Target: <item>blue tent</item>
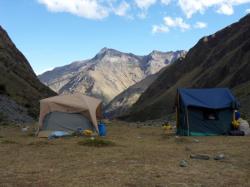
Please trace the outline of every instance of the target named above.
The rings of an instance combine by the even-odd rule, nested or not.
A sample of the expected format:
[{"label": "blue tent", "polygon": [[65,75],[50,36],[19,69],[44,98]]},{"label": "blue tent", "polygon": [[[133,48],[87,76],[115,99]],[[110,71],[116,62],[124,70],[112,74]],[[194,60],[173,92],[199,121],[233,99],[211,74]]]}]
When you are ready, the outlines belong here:
[{"label": "blue tent", "polygon": [[238,108],[238,103],[236,99],[228,88],[197,89],[190,89],[182,88],[177,90],[176,104],[177,112],[177,134],[182,135],[224,135],[228,134],[231,129],[231,123],[233,119],[234,110]]}]

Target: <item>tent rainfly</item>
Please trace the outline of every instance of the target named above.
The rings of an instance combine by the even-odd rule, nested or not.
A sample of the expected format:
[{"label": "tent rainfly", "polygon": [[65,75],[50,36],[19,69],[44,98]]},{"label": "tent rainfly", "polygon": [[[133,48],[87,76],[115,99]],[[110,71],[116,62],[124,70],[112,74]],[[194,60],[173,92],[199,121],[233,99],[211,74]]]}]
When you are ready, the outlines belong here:
[{"label": "tent rainfly", "polygon": [[210,135],[227,135],[231,129],[232,120],[234,119],[234,112],[238,107],[238,103],[236,99],[228,88],[221,88],[199,89],[188,89],[182,88],[177,90],[176,101],[177,132],[177,134],[186,136],[195,135],[199,136]]},{"label": "tent rainfly", "polygon": [[60,131],[73,132],[77,130],[78,128],[94,130],[98,132],[98,128],[97,117],[99,120],[102,116],[101,111],[101,100],[91,97],[80,94],[72,94],[70,95],[63,95],[47,98],[40,101],[40,106],[39,127],[39,131]]}]

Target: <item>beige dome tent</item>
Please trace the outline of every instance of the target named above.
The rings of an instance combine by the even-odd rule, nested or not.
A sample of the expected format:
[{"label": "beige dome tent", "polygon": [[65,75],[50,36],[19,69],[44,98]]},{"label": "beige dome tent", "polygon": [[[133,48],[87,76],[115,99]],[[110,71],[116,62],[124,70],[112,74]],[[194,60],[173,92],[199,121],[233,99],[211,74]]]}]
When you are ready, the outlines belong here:
[{"label": "beige dome tent", "polygon": [[78,128],[90,129],[95,130],[98,132],[98,128],[97,119],[100,119],[102,117],[101,112],[101,100],[91,97],[80,94],[72,94],[68,95],[63,95],[47,98],[40,101],[40,106],[39,127],[39,131],[57,131],[55,130],[73,132]]}]

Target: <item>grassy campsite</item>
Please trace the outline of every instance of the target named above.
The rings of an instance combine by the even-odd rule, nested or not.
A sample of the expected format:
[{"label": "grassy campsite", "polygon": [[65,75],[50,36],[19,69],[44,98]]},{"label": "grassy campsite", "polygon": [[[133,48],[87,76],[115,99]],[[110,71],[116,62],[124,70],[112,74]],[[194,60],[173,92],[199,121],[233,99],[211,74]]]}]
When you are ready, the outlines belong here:
[{"label": "grassy campsite", "polygon": [[[90,138],[86,137],[67,137],[50,140],[46,139],[38,138],[34,136],[34,128],[30,127],[26,132],[22,132],[20,127],[14,126],[0,126],[0,151],[1,155],[0,166],[1,170],[0,181],[1,186],[17,186],[21,187],[36,186],[107,186],[124,186],[130,187],[153,186],[157,187],[182,186],[250,186],[250,161],[249,159],[250,151],[249,147],[250,141],[249,137],[239,136],[231,137],[227,136],[197,137],[182,137],[171,134],[166,134],[161,126],[146,126],[142,123],[138,124],[128,123],[117,121],[107,121],[107,136],[98,138],[107,143],[99,146],[85,144],[80,144]],[[190,154],[205,154],[209,156],[210,160],[191,159]],[[223,160],[214,160],[214,156],[224,153],[225,157]],[[180,167],[180,163],[183,159],[187,161],[187,167]]]},{"label": "grassy campsite", "polygon": [[180,0],[176,1],[166,0],[20,0],[0,1],[0,187],[250,187],[250,35],[250,0]]}]

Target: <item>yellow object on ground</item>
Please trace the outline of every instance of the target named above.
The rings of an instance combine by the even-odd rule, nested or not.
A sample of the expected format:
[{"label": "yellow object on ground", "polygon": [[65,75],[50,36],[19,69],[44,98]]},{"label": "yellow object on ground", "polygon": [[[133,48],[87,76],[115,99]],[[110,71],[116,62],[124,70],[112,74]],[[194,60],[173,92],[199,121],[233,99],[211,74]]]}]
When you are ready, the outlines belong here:
[{"label": "yellow object on ground", "polygon": [[234,129],[238,129],[240,125],[240,122],[237,120],[233,120],[232,123],[232,125]]},{"label": "yellow object on ground", "polygon": [[163,132],[165,135],[168,135],[172,133],[172,126],[168,123],[167,123],[162,126]]},{"label": "yellow object on ground", "polygon": [[84,130],[83,133],[83,135],[88,136],[92,136],[93,132],[94,131],[88,130]]},{"label": "yellow object on ground", "polygon": [[172,128],[172,126],[168,124],[164,125],[161,127],[165,130],[171,130]]}]

